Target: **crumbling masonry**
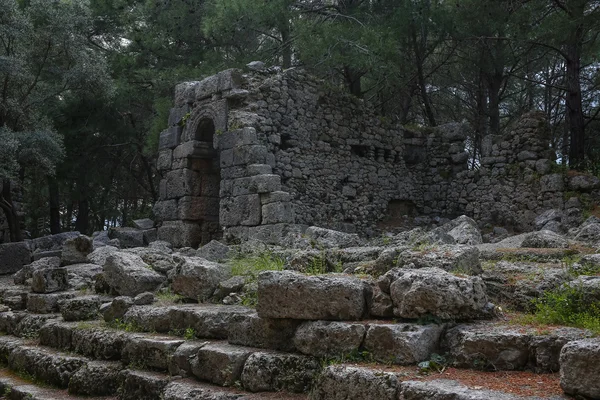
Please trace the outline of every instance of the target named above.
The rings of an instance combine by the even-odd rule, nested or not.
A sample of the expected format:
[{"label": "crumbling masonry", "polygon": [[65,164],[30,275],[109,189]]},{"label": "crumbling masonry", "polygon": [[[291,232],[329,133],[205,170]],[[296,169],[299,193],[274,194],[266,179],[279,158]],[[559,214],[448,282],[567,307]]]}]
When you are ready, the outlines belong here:
[{"label": "crumbling masonry", "polygon": [[[378,227],[394,226],[406,215],[417,215],[450,217],[466,213],[484,225],[500,225],[530,231],[535,216],[547,209],[559,209],[576,219],[588,198],[597,198],[600,182],[592,177],[573,177],[556,171],[546,135],[547,127],[542,114],[528,113],[497,143],[487,139],[481,166],[476,170],[468,169],[464,128],[459,124],[448,124],[434,129],[410,130],[379,116],[361,100],[333,89],[328,89],[318,80],[298,69],[282,70],[247,71],[227,70],[198,82],[186,82],[177,86],[168,129],[161,134],[158,167],[163,175],[160,185],[160,200],[155,207],[156,218],[160,221],[159,238],[170,241],[176,246],[196,246],[223,235],[241,238],[255,237],[273,242],[288,230],[314,225],[372,235]],[[571,199],[573,190],[581,194]]]}]

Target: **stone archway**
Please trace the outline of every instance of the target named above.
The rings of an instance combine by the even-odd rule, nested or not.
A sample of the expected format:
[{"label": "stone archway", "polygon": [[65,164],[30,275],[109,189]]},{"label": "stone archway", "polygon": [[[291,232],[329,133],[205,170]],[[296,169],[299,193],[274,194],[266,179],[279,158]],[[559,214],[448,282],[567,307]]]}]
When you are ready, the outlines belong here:
[{"label": "stone archway", "polygon": [[214,136],[216,132],[214,123],[212,119],[208,117],[202,117],[198,122],[194,132],[193,140],[194,142],[194,151],[188,156],[191,169],[196,172],[193,176],[199,182],[200,190],[199,197],[190,199],[190,204],[185,206],[189,210],[187,213],[191,220],[197,221],[200,225],[201,237],[201,243],[205,244],[214,239],[220,239],[222,235],[222,231],[219,225],[220,191],[220,177],[219,156],[213,145]]}]

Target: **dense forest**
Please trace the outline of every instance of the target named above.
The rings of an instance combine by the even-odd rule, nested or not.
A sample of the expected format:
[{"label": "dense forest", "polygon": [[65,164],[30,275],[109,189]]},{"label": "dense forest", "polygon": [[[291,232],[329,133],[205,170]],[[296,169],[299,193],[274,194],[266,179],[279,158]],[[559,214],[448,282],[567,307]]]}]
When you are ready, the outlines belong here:
[{"label": "dense forest", "polygon": [[592,0],[0,0],[0,206],[10,227],[10,241],[73,229],[86,233],[128,223],[137,217],[150,215],[158,191],[155,158],[159,133],[165,128],[175,85],[183,80],[197,80],[225,68],[240,67],[255,59],[284,68],[302,67],[323,78],[327,85],[348,91],[376,109],[384,118],[417,128],[458,121],[469,127],[471,166],[475,169],[485,138],[501,135],[516,117],[530,110],[544,111],[552,127],[552,145],[560,163],[579,170],[600,171],[600,1]]}]

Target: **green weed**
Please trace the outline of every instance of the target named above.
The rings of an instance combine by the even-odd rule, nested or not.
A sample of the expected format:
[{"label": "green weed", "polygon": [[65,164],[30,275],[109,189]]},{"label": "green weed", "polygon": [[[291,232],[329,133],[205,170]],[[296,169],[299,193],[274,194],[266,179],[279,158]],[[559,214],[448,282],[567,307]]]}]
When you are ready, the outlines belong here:
[{"label": "green weed", "polygon": [[231,267],[232,276],[241,276],[245,277],[247,282],[256,281],[258,274],[264,271],[279,271],[283,270],[284,264],[284,260],[279,257],[274,256],[271,252],[266,252],[256,255],[241,257],[237,257],[228,262]]}]

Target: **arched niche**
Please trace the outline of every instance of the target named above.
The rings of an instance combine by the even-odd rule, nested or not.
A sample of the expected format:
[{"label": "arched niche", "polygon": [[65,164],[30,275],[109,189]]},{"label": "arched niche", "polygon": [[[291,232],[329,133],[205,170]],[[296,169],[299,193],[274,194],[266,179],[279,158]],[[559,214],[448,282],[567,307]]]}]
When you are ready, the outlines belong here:
[{"label": "arched niche", "polygon": [[212,143],[215,132],[215,126],[213,120],[205,117],[200,120],[196,129],[196,131],[194,136],[194,140],[204,142],[208,142]]}]

